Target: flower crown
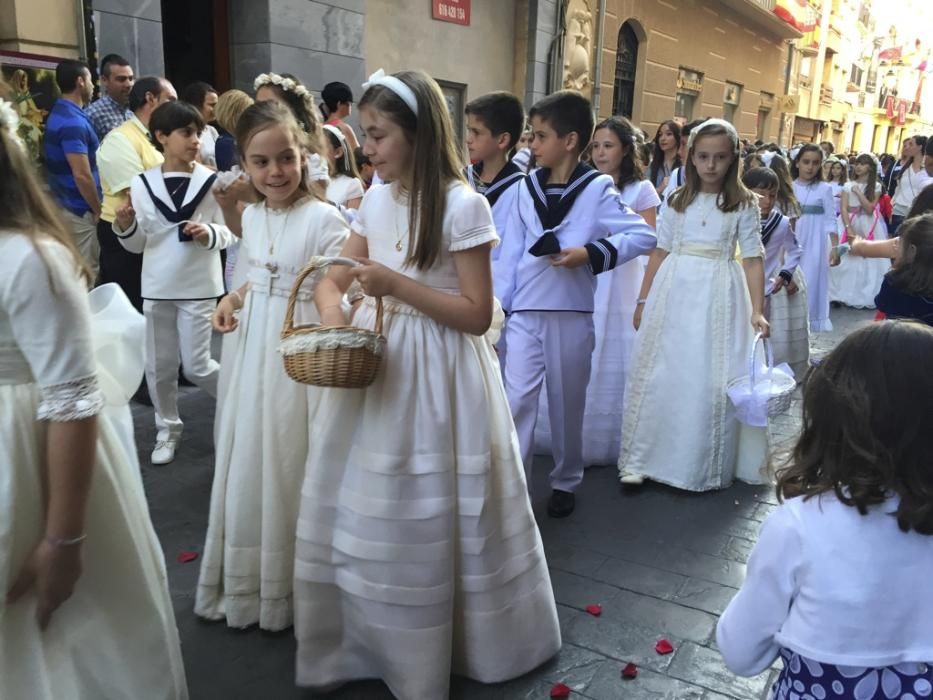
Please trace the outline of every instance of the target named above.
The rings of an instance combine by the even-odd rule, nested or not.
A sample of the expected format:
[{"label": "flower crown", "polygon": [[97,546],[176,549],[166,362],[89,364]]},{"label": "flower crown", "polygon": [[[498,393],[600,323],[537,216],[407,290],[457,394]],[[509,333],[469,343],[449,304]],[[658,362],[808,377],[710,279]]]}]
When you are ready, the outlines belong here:
[{"label": "flower crown", "polygon": [[262,87],[270,84],[275,85],[287,92],[291,92],[302,98],[310,97],[311,94],[306,87],[300,84],[293,79],[287,78],[275,73],[263,73],[256,78],[253,87],[256,92]]}]

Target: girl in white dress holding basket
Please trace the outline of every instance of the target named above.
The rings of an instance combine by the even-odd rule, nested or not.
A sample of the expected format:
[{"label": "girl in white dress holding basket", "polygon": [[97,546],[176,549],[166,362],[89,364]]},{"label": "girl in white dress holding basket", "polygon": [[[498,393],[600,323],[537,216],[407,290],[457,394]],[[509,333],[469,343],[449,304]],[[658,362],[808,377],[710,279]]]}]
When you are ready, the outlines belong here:
[{"label": "girl in white dress holding basket", "polygon": [[[726,392],[729,382],[746,374],[755,330],[767,335],[769,326],[763,314],[765,284],[759,212],[755,196],[739,182],[739,137],[731,123],[711,118],[690,133],[685,185],[676,191],[658,229],[658,247],[650,256],[634,320],[637,332],[625,393],[619,468],[622,484],[638,485],[646,478],[694,492],[728,487],[736,476],[744,481],[761,482],[760,469],[764,461],[764,443],[756,434],[757,449],[745,449],[739,460],[739,446],[742,430]],[[660,422],[674,427],[675,436],[660,433],[657,428]],[[736,243],[741,248],[742,264],[735,260]]]},{"label": "girl in white dress holding basket", "polygon": [[124,316],[111,315],[94,328],[87,293],[88,276],[69,232],[40,186],[34,167],[16,136],[15,111],[0,97],[0,596],[0,698],[12,700],[90,700],[145,697],[154,700],[185,700],[188,695],[163,553],[150,520],[132,433],[132,420],[127,402],[142,378],[143,321],[114,284],[95,290],[95,297],[112,303],[97,316],[123,304]]},{"label": "girl in white dress holding basket", "polygon": [[[239,628],[257,624],[264,630],[279,631],[292,625],[292,590],[295,526],[297,521],[300,489],[308,450],[308,424],[321,394],[289,380],[277,349],[293,282],[307,261],[314,256],[337,254],[346,240],[349,231],[337,209],[325,201],[323,187],[309,181],[306,153],[321,153],[321,147],[302,132],[291,113],[282,105],[266,101],[247,108],[239,122],[236,135],[244,166],[261,200],[244,211],[238,273],[247,276],[245,285],[221,299],[213,318],[215,330],[225,334],[221,360],[228,383],[217,405],[215,424],[215,469],[208,526],[195,605],[195,614]],[[299,292],[295,320],[306,324],[319,319],[308,289]]]},{"label": "girl in white dress holding basket", "polygon": [[559,626],[540,535],[530,505],[515,430],[492,347],[484,337],[494,313],[489,250],[498,240],[488,203],[462,180],[458,152],[446,104],[437,83],[420,70],[389,75],[379,71],[370,78],[359,104],[366,154],[391,185],[373,185],[364,198],[343,255],[361,261],[355,269],[335,268],[318,284],[315,300],[326,326],[345,325],[340,299],[354,277],[368,295],[352,322],[369,330],[376,326],[376,297],[383,298],[387,347],[375,383],[363,390],[329,389],[322,400],[328,409],[312,416],[309,457],[298,528],[295,592],[298,684],[320,689],[359,679],[380,678],[400,700],[435,700],[448,697],[451,672],[485,682],[500,682],[526,673],[556,654],[560,647]]}]

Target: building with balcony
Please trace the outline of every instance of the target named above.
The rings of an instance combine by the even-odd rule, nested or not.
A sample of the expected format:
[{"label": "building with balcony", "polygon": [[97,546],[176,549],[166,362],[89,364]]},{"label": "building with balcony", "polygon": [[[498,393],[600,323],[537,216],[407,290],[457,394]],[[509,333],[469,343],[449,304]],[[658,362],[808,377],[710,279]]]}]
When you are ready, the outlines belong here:
[{"label": "building with balcony", "polygon": [[799,107],[793,129],[793,142],[829,140],[839,152],[896,152],[904,138],[914,133],[930,133],[931,129],[929,112],[922,107],[922,73],[915,69],[925,58],[918,51],[911,55],[906,53],[915,43],[921,27],[930,25],[920,21],[925,15],[933,23],[933,13],[920,3],[910,9],[905,7],[903,16],[892,16],[892,5],[875,0],[819,0],[819,21],[815,29],[798,42],[795,89],[799,96]]}]

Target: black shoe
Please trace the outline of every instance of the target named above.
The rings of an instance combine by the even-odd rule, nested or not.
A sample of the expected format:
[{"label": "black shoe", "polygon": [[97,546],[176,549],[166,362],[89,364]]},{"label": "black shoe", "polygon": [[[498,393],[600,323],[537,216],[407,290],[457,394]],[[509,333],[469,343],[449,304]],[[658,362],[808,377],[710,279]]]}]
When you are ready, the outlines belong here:
[{"label": "black shoe", "polygon": [[568,516],[574,511],[575,505],[575,497],[574,493],[554,489],[548,503],[547,510],[548,515],[553,518],[563,518]]},{"label": "black shoe", "polygon": [[179,386],[193,387],[196,385],[192,382],[185,376],[183,367],[179,365],[178,378],[178,382]]}]

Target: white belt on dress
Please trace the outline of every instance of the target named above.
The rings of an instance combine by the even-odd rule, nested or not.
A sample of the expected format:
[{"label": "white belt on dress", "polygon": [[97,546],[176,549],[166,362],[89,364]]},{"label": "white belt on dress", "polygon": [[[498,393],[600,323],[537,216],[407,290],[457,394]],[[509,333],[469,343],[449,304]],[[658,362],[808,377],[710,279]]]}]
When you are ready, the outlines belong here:
[{"label": "white belt on dress", "polygon": [[690,256],[700,257],[717,260],[732,260],[731,256],[724,254],[720,248],[716,247],[687,243],[682,243],[671,251],[673,253]]}]

